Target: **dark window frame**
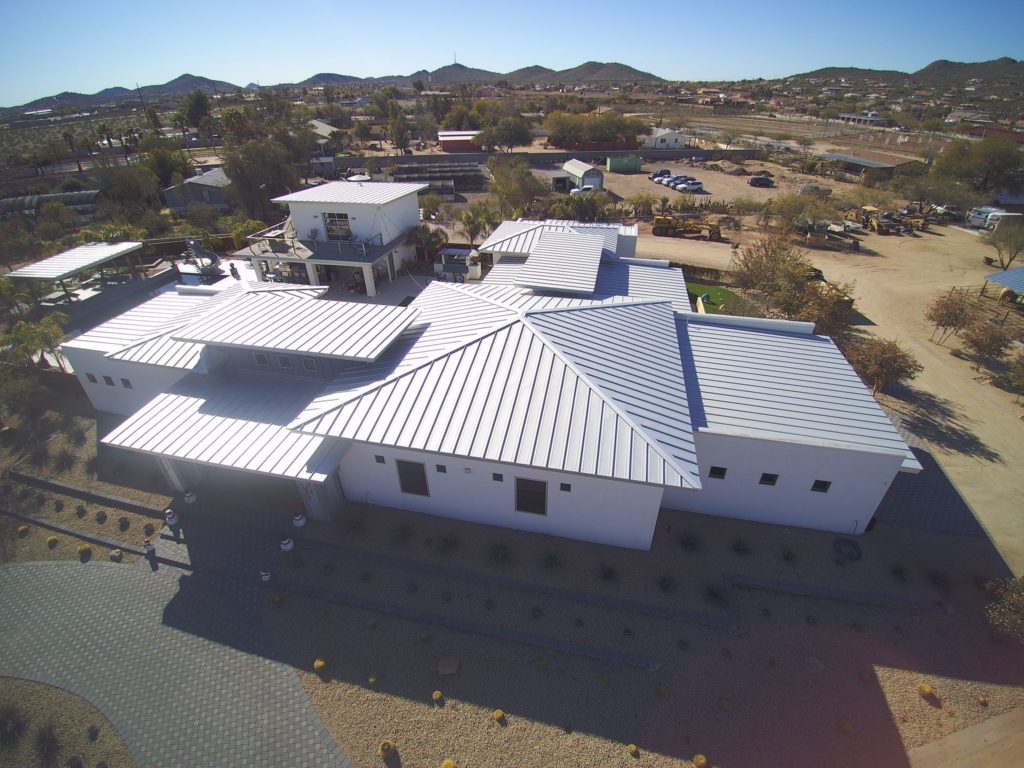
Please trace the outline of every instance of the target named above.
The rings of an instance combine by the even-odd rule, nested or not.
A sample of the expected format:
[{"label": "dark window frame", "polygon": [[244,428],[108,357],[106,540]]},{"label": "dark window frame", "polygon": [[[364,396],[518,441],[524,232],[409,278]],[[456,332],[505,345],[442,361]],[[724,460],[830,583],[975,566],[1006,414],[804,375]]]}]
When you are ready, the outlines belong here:
[{"label": "dark window frame", "polygon": [[312,357],[302,357],[301,359],[303,370],[306,372],[315,373],[319,371],[319,367],[316,358]]},{"label": "dark window frame", "polygon": [[375,459],[375,463],[380,464],[385,464],[386,462],[385,457],[382,455],[375,455],[374,458]]},{"label": "dark window frame", "polygon": [[86,378],[88,382],[93,383],[98,383],[98,380],[95,374],[91,373],[85,373]]},{"label": "dark window frame", "polygon": [[572,492],[572,483],[561,482],[560,485],[560,492]]},{"label": "dark window frame", "polygon": [[395,459],[395,464],[401,492],[405,494],[430,497],[429,486],[427,480],[425,463],[398,459]]},{"label": "dark window frame", "polygon": [[727,474],[728,468],[719,466],[712,466],[709,468],[708,477],[711,479],[725,479]]},{"label": "dark window frame", "polygon": [[447,474],[447,469],[446,465],[442,464],[437,464],[436,467],[436,472],[442,474]]},{"label": "dark window frame", "polygon": [[504,477],[503,473],[494,472],[492,475],[492,481],[499,482],[504,482]]},{"label": "dark window frame", "polygon": [[116,385],[112,377],[105,375],[104,374],[103,379],[105,384],[112,387]]},{"label": "dark window frame", "polygon": [[292,369],[293,365],[290,356],[286,355],[277,355],[278,366],[281,368]]},{"label": "dark window frame", "polygon": [[133,386],[130,379],[122,377],[120,380],[123,388],[131,390]]},{"label": "dark window frame", "polygon": [[516,477],[515,497],[515,505],[516,511],[543,516],[547,516],[547,482],[528,478]]},{"label": "dark window frame", "polygon": [[267,367],[269,364],[269,360],[266,354],[261,352],[253,352],[253,360],[255,365],[262,367]]},{"label": "dark window frame", "polygon": [[824,480],[816,480],[813,481],[810,491],[814,492],[823,493],[828,493],[830,489],[832,481]]},{"label": "dark window frame", "polygon": [[759,481],[759,485],[769,486],[773,487],[777,485],[779,477],[778,473],[762,473]]}]

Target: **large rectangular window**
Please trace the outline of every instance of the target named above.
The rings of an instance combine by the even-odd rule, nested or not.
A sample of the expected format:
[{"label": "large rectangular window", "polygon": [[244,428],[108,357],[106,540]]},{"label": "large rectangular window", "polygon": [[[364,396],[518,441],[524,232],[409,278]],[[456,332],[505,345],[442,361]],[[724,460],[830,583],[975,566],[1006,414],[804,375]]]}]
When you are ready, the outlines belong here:
[{"label": "large rectangular window", "polygon": [[401,489],[403,493],[425,496],[429,496],[424,464],[420,463],[401,460],[396,460],[396,464],[398,471]]},{"label": "large rectangular window", "polygon": [[516,510],[532,514],[546,515],[546,486],[545,482],[516,477]]},{"label": "large rectangular window", "polygon": [[334,241],[349,240],[354,239],[350,226],[348,213],[330,213],[324,212],[322,216],[326,235],[328,240]]}]

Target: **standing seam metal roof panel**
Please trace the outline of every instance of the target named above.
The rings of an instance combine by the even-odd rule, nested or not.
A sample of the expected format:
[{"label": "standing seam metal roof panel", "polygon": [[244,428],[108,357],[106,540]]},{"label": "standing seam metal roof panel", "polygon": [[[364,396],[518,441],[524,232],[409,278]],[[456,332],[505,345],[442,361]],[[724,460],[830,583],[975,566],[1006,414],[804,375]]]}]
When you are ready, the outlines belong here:
[{"label": "standing seam metal roof panel", "polygon": [[694,315],[678,318],[681,346],[693,353],[682,355],[689,393],[699,398],[698,414],[694,418],[695,426],[707,426],[710,430],[739,431],[764,438],[813,443],[842,443],[865,450],[890,450],[904,453],[903,469],[918,470],[922,468],[891,422],[830,339],[820,336],[704,324]]},{"label": "standing seam metal roof panel", "polygon": [[375,360],[415,320],[416,310],[402,307],[334,301],[284,294],[262,292],[246,294],[171,335],[177,340],[252,349],[267,349],[361,361]]},{"label": "standing seam metal roof panel", "polygon": [[274,198],[272,202],[281,203],[297,202],[383,205],[408,195],[417,193],[430,185],[423,183],[362,182],[334,181],[286,195]]},{"label": "standing seam metal roof panel", "polygon": [[524,265],[515,277],[516,286],[567,293],[588,295],[593,294],[601,261],[604,242],[602,235],[547,231],[539,237]]},{"label": "standing seam metal roof panel", "polygon": [[984,280],[995,282],[1009,288],[1015,292],[1020,294],[1024,294],[1024,266],[992,274],[986,276]]},{"label": "standing seam metal roof panel", "polygon": [[57,281],[143,248],[143,242],[122,242],[113,244],[105,243],[92,243],[83,245],[9,273],[7,277],[14,278]]}]

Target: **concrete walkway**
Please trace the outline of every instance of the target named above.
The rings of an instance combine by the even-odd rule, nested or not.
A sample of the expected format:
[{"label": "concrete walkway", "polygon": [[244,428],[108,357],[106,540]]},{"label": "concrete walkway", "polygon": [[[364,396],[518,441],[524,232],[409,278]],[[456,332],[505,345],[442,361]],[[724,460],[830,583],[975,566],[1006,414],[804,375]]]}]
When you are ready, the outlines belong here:
[{"label": "concrete walkway", "polygon": [[5,607],[0,613],[0,675],[23,678],[60,686],[90,701],[113,723],[140,768],[201,768],[205,766],[351,766],[327,734],[291,667],[273,660],[250,621],[259,590],[235,586],[230,593],[215,582],[163,566],[154,573],[144,560],[134,565],[72,562],[20,563],[0,566],[0,589]]},{"label": "concrete walkway", "polygon": [[1016,708],[941,739],[909,751],[910,768],[974,768],[979,765],[988,768],[1011,768],[1022,765],[1024,753],[1024,708]]}]

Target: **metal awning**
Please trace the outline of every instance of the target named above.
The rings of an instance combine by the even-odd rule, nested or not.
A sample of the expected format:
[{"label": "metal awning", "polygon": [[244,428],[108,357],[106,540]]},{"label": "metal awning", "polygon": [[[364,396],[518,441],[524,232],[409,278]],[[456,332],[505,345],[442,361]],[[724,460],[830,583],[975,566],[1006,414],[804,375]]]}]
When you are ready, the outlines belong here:
[{"label": "metal awning", "polygon": [[104,243],[92,243],[81,246],[12,272],[7,276],[16,279],[58,281],[140,249],[144,246],[142,242],[123,242],[114,244]]}]

